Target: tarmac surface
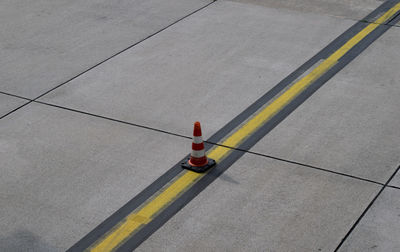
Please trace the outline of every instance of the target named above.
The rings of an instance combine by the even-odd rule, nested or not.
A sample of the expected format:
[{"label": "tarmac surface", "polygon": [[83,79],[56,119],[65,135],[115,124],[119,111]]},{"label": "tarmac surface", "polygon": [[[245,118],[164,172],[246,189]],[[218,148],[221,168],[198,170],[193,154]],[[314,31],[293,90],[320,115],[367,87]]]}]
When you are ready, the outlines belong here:
[{"label": "tarmac surface", "polygon": [[[12,0],[0,2],[0,233],[0,251],[81,251],[97,244],[140,207],[151,203],[180,177],[165,179],[179,169],[179,163],[190,151],[193,121],[200,120],[209,152],[247,121],[239,122],[237,116],[282,82],[292,83],[306,77],[345,42],[377,20],[400,1],[322,0],[219,0],[215,2],[203,0],[67,1],[33,1]],[[119,251],[233,251],[400,251],[400,157],[400,87],[400,29],[397,10],[390,22],[376,25],[376,30],[362,40],[366,48],[351,50],[340,63],[342,68],[324,72],[322,78],[331,73],[314,93],[310,93],[267,132],[254,134],[257,138],[246,148],[231,145],[231,163],[223,162],[202,178],[213,176],[209,183],[198,182],[167,205],[151,220],[142,222],[139,230],[126,235],[118,245]],[[247,113],[248,121],[257,114]],[[257,110],[271,105],[268,101]],[[112,251],[111,245],[101,251]]]}]

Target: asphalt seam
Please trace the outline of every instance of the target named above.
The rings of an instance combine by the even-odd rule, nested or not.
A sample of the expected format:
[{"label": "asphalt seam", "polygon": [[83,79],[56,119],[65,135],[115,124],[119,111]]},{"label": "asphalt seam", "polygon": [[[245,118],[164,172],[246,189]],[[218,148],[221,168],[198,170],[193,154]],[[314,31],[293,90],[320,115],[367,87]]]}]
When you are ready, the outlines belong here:
[{"label": "asphalt seam", "polygon": [[[376,22],[363,19],[344,18],[343,19],[347,20],[351,20],[356,22],[360,22],[370,24],[375,24],[387,26],[394,27],[400,27],[400,25],[395,24],[383,23],[378,23]],[[396,16],[392,18],[394,19],[395,18],[400,15],[400,13],[396,15],[394,15]],[[332,17],[336,17],[338,16],[334,16]]]},{"label": "asphalt seam", "polygon": [[[102,119],[124,124],[136,127],[153,131],[170,135],[187,139],[192,139],[192,137],[163,130],[152,127],[147,126],[129,122],[104,116],[91,113],[62,106],[54,104],[38,101],[30,100],[27,98],[7,93],[2,92],[0,91],[1,94],[3,94],[23,99],[36,103],[65,110],[86,115]],[[369,179],[357,176],[328,169],[303,163],[269,155],[261,153],[233,147],[220,144],[210,141],[205,140],[204,142],[216,146],[220,146],[239,151],[280,161],[297,165],[313,169],[330,173],[347,177],[362,181],[368,182],[380,185],[385,185],[383,183]]]},{"label": "asphalt seam", "polygon": [[375,202],[377,200],[384,190],[395,176],[400,169],[400,164],[390,177],[382,187],[377,194],[362,213],[360,216],[352,226],[348,232],[346,234],[337,247],[334,251],[336,252],[341,248],[344,243],[348,238],[360,222],[362,219],[373,205]]},{"label": "asphalt seam", "polygon": [[88,68],[80,73],[69,79],[61,83],[45,92],[33,99],[29,99],[30,101],[18,107],[4,115],[0,117],[0,119],[2,119],[18,110],[35,101],[55,90],[62,86],[63,86],[97,67],[119,55],[130,49],[162,32],[172,26],[187,18],[200,11],[206,8],[217,1],[218,0],[212,0],[212,1],[205,5],[199,8],[180,18],[166,26],[153,33],[129,46],[115,53],[107,58]]},{"label": "asphalt seam", "polygon": [[[390,25],[391,22],[395,20],[400,16],[400,12],[399,12],[393,16],[387,21],[386,22],[385,26],[386,25]],[[396,26],[397,21],[394,25],[393,23],[393,26]]]},{"label": "asphalt seam", "polygon": [[[348,19],[350,20],[354,20],[353,21],[366,23],[371,24],[376,24],[385,26],[396,27],[400,27],[400,25],[394,24],[386,24],[378,23],[366,20]],[[400,13],[396,15],[397,16],[392,19],[397,18]]]}]

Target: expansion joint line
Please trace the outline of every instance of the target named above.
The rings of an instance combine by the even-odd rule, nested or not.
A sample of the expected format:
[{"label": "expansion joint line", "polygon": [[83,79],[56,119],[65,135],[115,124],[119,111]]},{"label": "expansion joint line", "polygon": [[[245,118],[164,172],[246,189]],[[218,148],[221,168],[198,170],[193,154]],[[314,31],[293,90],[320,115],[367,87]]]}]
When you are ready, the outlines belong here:
[{"label": "expansion joint line", "polygon": [[375,202],[385,189],[387,187],[392,187],[387,185],[389,185],[389,184],[398,172],[400,169],[400,164],[395,171],[386,182],[382,187],[377,194],[368,205],[365,210],[364,210],[360,216],[352,226],[341,241],[335,250],[335,252],[339,251],[339,250],[360,222],[361,220],[366,214],[373,205]]},{"label": "expansion joint line", "polygon": [[[192,139],[192,137],[152,127],[139,124],[116,119],[104,116],[83,111],[70,108],[49,103],[45,102],[31,100],[28,98],[0,91],[0,94],[8,95],[9,96],[26,100],[36,103],[65,110],[86,115],[106,120],[124,124],[131,126],[153,131],[186,139]],[[332,170],[303,163],[287,159],[277,157],[257,152],[222,145],[216,142],[204,141],[204,142],[214,146],[220,146],[234,150],[260,156],[287,163],[289,163],[317,170],[347,177],[362,181],[368,182],[380,185],[384,185],[385,184],[376,181],[356,176],[346,173],[339,172]],[[400,187],[392,186],[387,186],[389,187],[400,189]]]},{"label": "expansion joint line", "polygon": [[[104,116],[83,111],[70,108],[49,103],[40,101],[33,101],[28,98],[24,97],[3,92],[0,91],[0,94],[2,94],[34,102],[35,103],[57,108],[65,110],[72,112],[78,113],[118,123],[124,124],[135,127],[153,131],[186,139],[193,139],[189,136],[188,136],[152,127],[139,124],[116,119]],[[289,163],[312,169],[330,173],[347,177],[362,181],[368,182],[380,185],[384,185],[385,184],[376,181],[352,175],[353,174],[343,173],[328,169],[298,162],[291,160],[277,157],[265,154],[247,150],[228,146],[225,146],[215,142],[208,141],[204,141],[204,142],[214,146],[219,146],[227,148],[234,150],[256,155],[275,160],[282,162]]]}]

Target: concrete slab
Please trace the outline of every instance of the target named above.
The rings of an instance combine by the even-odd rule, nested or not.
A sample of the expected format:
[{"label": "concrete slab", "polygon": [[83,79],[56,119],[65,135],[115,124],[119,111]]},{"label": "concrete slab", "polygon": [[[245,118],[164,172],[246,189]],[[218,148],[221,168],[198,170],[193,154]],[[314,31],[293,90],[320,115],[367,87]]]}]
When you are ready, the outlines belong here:
[{"label": "concrete slab", "polygon": [[0,1],[0,65],[0,90],[6,92],[32,98],[37,96],[91,67],[114,54],[166,26],[178,19],[210,2],[209,0],[172,0],[168,1],[158,0],[124,0],[114,3],[104,0],[92,0],[88,1],[76,0],[64,0],[60,1],[44,0],[35,1],[15,0]]},{"label": "concrete slab", "polygon": [[1,120],[0,128],[0,251],[64,251],[71,246],[161,175],[188,153],[190,141],[182,138],[109,121],[43,105],[32,104]]},{"label": "concrete slab", "polygon": [[339,251],[400,251],[400,238],[399,240],[400,228],[399,224],[400,222],[400,190],[398,189],[386,188],[352,233]]},{"label": "concrete slab", "polygon": [[374,184],[314,170],[291,164],[276,161],[250,154],[246,154],[220,177],[170,220],[139,247],[138,251],[333,251],[350,228],[352,224],[362,212],[378,191],[380,187]]},{"label": "concrete slab", "polygon": [[252,151],[280,157],[320,167],[364,177],[385,183],[392,174],[399,164],[400,143],[400,133],[399,129],[400,121],[400,90],[398,86],[400,63],[399,59],[400,55],[400,29],[396,28],[390,30],[375,42],[363,53],[329,81],[319,90],[264,138],[260,142]]},{"label": "concrete slab", "polygon": [[360,20],[362,19],[384,2],[381,0],[278,0],[280,1],[272,0],[229,0],[231,1],[254,4],[273,8],[282,9],[287,9],[294,10],[307,13],[313,13],[326,14],[339,17]]},{"label": "concrete slab", "polygon": [[203,134],[207,137],[218,130],[252,103],[353,24],[353,21],[312,14],[305,14],[284,10],[271,9],[258,6],[223,1],[219,1],[138,46],[134,50],[130,50],[68,84],[43,97],[43,101],[86,111],[182,134],[192,135],[192,123],[198,119],[203,123]]},{"label": "concrete slab", "polygon": [[27,102],[27,100],[17,98],[2,94],[0,94],[0,117],[1,117],[20,106]]},{"label": "concrete slab", "polygon": [[390,184],[390,185],[400,187],[400,176],[398,173],[393,179]]}]

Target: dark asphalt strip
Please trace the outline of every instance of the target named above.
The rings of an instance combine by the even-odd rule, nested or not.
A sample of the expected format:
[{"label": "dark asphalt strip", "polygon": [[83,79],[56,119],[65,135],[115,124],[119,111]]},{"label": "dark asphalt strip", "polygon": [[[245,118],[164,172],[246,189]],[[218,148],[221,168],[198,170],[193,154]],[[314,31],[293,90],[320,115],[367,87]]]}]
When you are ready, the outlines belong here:
[{"label": "dark asphalt strip", "polygon": [[[253,146],[315,92],[333,76],[343,68],[392,26],[386,25],[381,25],[353,48],[344,56],[340,60],[336,65],[329,70],[297,97],[287,106],[239,146],[239,149],[248,150]],[[339,48],[351,38],[368,25],[366,22],[358,22],[331,43],[316,55],[291,74],[216,133],[208,139],[209,142],[216,143],[222,139],[280,92],[320,60],[326,58]],[[199,181],[164,210],[149,223],[128,239],[123,245],[119,247],[118,251],[130,251],[134,249],[195,197],[242,156],[245,152],[234,150],[230,155],[221,162]],[[165,174],[163,175],[123,207],[107,219],[72,247],[68,251],[81,251],[87,248],[125,217],[181,172],[180,161]],[[388,10],[399,1],[388,1],[383,4],[364,19],[368,19]],[[208,149],[212,146],[206,143],[206,148]]]}]

